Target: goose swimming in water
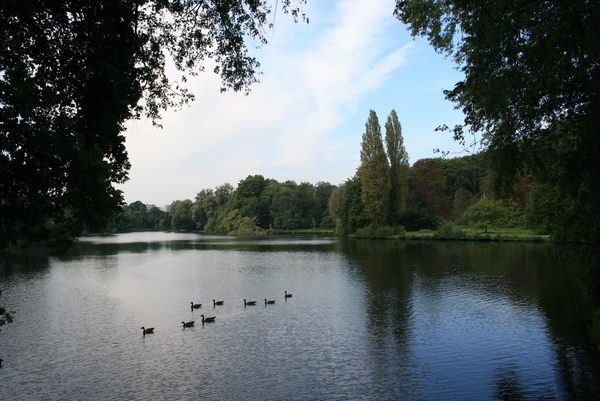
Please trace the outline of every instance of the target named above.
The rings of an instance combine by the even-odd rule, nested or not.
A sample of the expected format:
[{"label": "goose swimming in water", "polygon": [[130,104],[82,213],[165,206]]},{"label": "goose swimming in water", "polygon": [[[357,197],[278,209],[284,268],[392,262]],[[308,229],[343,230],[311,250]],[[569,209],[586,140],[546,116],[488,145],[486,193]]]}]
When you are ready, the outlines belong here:
[{"label": "goose swimming in water", "polygon": [[253,306],[251,305],[256,305],[256,302],[258,301],[247,301],[245,298],[244,300],[244,304],[245,306],[249,305]]},{"label": "goose swimming in water", "polygon": [[153,334],[154,332],[154,327],[149,328],[141,327],[141,328],[143,331],[144,336],[146,334]]},{"label": "goose swimming in water", "polygon": [[264,299],[265,303],[265,305],[270,304],[275,304],[276,301],[274,300],[270,300]]},{"label": "goose swimming in water", "polygon": [[213,306],[218,305],[223,305],[224,303],[224,301],[215,301],[213,298]]},{"label": "goose swimming in water", "polygon": [[288,298],[292,297],[293,294],[289,293],[288,295],[287,291],[284,291],[284,297],[286,298]]},{"label": "goose swimming in water", "polygon": [[191,304],[191,308],[193,309],[197,309],[201,307],[203,305],[201,304],[194,304],[192,301]]},{"label": "goose swimming in water", "polygon": [[214,322],[216,318],[216,316],[210,317],[206,317],[203,315],[201,315],[202,319],[202,323],[204,324],[205,322],[208,323]]},{"label": "goose swimming in water", "polygon": [[183,327],[193,327],[195,322],[196,321],[190,321],[186,322],[182,321]]}]

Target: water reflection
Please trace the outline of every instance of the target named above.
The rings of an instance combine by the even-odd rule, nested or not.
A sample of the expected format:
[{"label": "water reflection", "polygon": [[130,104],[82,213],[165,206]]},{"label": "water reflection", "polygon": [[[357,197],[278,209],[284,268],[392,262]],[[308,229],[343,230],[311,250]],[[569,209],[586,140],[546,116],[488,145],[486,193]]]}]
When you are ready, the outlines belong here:
[{"label": "water reflection", "polygon": [[[593,397],[600,388],[598,355],[585,335],[590,313],[575,279],[553,259],[554,248],[543,244],[522,244],[384,241],[361,241],[323,237],[268,237],[242,238],[160,233],[135,234],[82,239],[71,253],[63,257],[16,254],[2,261],[0,280],[4,304],[18,311],[17,322],[0,333],[0,355],[5,361],[0,380],[0,399],[18,399],[22,393],[37,399],[251,399],[269,400],[344,399],[581,399]],[[200,314],[217,315],[216,323],[182,329],[181,321],[200,320]],[[275,305],[244,308],[242,299],[278,299]],[[142,337],[140,327],[156,326],[156,334]],[[211,299],[225,299],[225,305],[213,308]],[[191,310],[190,301],[204,303],[201,309]],[[288,301],[282,297],[284,289],[295,294]]]}]

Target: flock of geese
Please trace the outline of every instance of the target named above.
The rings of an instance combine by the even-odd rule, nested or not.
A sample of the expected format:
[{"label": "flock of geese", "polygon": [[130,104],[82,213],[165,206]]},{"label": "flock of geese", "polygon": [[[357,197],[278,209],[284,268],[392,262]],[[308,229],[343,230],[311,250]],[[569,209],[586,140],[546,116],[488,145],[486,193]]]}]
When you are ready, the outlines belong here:
[{"label": "flock of geese", "polygon": [[[202,324],[215,322],[216,316],[207,317],[203,314],[199,316],[203,317],[202,318]],[[154,327],[144,328],[146,327],[140,327],[143,331],[143,335],[150,334],[154,334]],[[181,321],[184,328],[188,327],[193,327],[196,321]],[[248,301],[244,298],[244,306],[255,306],[257,303],[257,301]],[[203,304],[191,302],[191,308],[192,310],[201,308]],[[225,301],[217,301],[213,298],[213,307],[216,307],[218,305],[223,305]],[[264,305],[275,304],[275,300],[264,299]],[[292,294],[284,290],[284,298],[288,298],[292,297]]]}]

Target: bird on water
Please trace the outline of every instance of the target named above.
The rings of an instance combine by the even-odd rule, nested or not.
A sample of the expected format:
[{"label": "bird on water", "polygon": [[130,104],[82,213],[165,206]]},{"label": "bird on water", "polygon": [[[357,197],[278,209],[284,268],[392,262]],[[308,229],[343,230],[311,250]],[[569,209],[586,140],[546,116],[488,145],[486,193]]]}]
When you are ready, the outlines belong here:
[{"label": "bird on water", "polygon": [[195,322],[196,321],[190,321],[186,322],[182,321],[183,327],[193,327]]},{"label": "bird on water", "polygon": [[270,300],[264,299],[265,303],[265,305],[270,304],[275,304],[276,301],[274,300]]},{"label": "bird on water", "polygon": [[216,318],[216,316],[210,317],[206,317],[203,315],[201,315],[202,319],[202,323],[204,324],[205,322],[208,323],[214,322]]},{"label": "bird on water", "polygon": [[194,304],[192,301],[191,304],[191,308],[193,309],[197,309],[201,307],[203,305],[201,304]]},{"label": "bird on water", "polygon": [[143,331],[144,336],[146,334],[153,334],[154,332],[154,327],[149,328],[141,327],[141,328]]}]

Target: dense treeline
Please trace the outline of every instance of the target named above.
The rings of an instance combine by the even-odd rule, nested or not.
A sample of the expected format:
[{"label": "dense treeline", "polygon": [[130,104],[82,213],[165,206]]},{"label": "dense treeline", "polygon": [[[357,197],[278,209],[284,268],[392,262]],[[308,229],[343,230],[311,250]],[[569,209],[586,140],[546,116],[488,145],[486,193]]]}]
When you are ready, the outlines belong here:
[{"label": "dense treeline", "polygon": [[251,175],[239,182],[237,188],[227,183],[212,189],[202,189],[193,200],[176,200],[171,205],[168,213],[155,208],[148,209],[140,200],[124,208],[120,221],[111,223],[107,231],[156,230],[189,231],[224,234],[254,235],[281,230],[307,229],[317,227],[334,231],[337,235],[353,235],[366,238],[390,237],[408,231],[443,228],[439,236],[455,238],[464,237],[463,229],[467,227],[483,230],[526,225],[539,234],[556,234],[554,225],[557,201],[547,189],[524,170],[508,185],[500,190],[489,182],[494,179],[489,168],[490,157],[486,152],[453,158],[422,158],[409,167],[408,153],[404,147],[401,126],[394,110],[388,117],[383,138],[376,112],[370,110],[361,144],[361,163],[355,175],[338,186],[325,182],[312,183],[288,181],[281,182],[258,175]]},{"label": "dense treeline", "polygon": [[405,230],[436,229],[448,223],[482,229],[513,226],[530,222],[540,233],[547,232],[543,225],[537,224],[539,205],[529,202],[536,191],[530,191],[531,183],[529,176],[525,176],[501,194],[490,192],[487,156],[483,153],[453,158],[434,158],[420,159],[409,167],[408,154],[404,147],[400,125],[394,112],[387,118],[385,142],[382,137],[376,113],[371,111],[363,135],[361,163],[355,175],[338,186],[325,182],[312,183],[288,181],[281,182],[258,175],[250,175],[239,182],[236,188],[227,182],[213,189],[202,189],[194,199],[177,200],[172,203],[168,213],[153,207],[149,209],[139,200],[124,208],[120,222],[112,222],[107,231],[155,230],[174,231],[202,231],[208,233],[250,235],[264,234],[270,231],[318,228],[333,230],[339,235],[356,235],[366,237],[388,236],[401,233]]},{"label": "dense treeline", "polygon": [[[409,169],[408,154],[404,148],[401,127],[395,111],[391,112],[385,125],[385,142],[383,138],[376,113],[371,109],[366,123],[361,145],[361,163],[355,176],[343,183],[332,195],[330,202],[330,213],[336,224],[336,233],[340,235],[355,234],[360,237],[372,238],[383,237],[401,233],[405,230],[436,229],[446,224],[469,226],[486,231],[491,227],[510,227],[525,223],[526,219],[540,232],[547,232],[541,224],[536,224],[536,198],[529,195],[531,180],[528,174],[521,174],[513,185],[501,191],[493,191],[489,184],[488,157],[485,152],[454,158],[430,158],[417,160]],[[446,226],[445,232],[454,232]]]},{"label": "dense treeline", "polygon": [[[487,174],[485,154],[481,153],[452,159],[436,158],[421,159],[415,162],[408,172],[408,186],[406,206],[404,213],[387,222],[388,226],[401,225],[407,230],[434,229],[451,220],[462,225],[469,225],[467,210],[481,200],[491,195],[485,193]],[[339,234],[350,234],[373,223],[365,209],[362,194],[364,186],[364,179],[359,168],[357,174],[340,185],[331,198],[331,213],[337,224],[336,229]]]},{"label": "dense treeline", "polygon": [[333,221],[329,214],[329,201],[336,186],[326,182],[319,182],[314,185],[307,182],[297,183],[293,181],[279,182],[273,179],[265,178],[261,175],[252,175],[240,181],[236,189],[227,183],[213,189],[202,189],[196,196],[194,201],[188,199],[174,201],[171,205],[168,214],[154,207],[148,211],[141,201],[134,202],[124,209],[125,221],[112,226],[112,230],[121,231],[151,229],[181,231],[203,231],[209,233],[261,234],[274,229],[287,230],[319,227],[333,229]]}]

